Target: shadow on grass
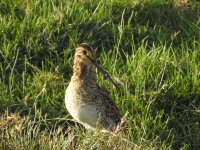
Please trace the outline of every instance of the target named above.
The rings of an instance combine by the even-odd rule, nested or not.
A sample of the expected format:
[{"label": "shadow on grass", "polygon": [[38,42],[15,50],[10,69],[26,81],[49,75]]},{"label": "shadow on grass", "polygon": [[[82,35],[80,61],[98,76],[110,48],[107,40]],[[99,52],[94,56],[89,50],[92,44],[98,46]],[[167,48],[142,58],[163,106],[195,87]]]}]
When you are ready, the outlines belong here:
[{"label": "shadow on grass", "polygon": [[[157,2],[148,2],[131,5],[115,2],[112,7],[111,16],[107,21],[103,20],[101,22],[94,20],[90,20],[89,18],[78,24],[76,23],[70,25],[63,21],[57,27],[56,22],[51,22],[52,26],[56,28],[53,30],[50,29],[45,32],[43,30],[44,26],[39,26],[37,30],[30,26],[27,25],[21,35],[21,37],[16,44],[16,49],[20,49],[19,57],[18,64],[23,61],[25,56],[31,64],[35,65],[41,68],[45,58],[51,59],[56,64],[60,63],[60,60],[66,59],[64,58],[64,52],[74,48],[73,40],[78,43],[87,42],[92,44],[94,48],[97,48],[99,54],[103,46],[105,50],[110,50],[114,48],[114,45],[118,44],[120,36],[119,29],[121,25],[121,22],[123,22],[122,36],[119,44],[120,48],[132,54],[133,41],[137,51],[137,49],[142,43],[146,42],[150,48],[153,45],[179,47],[184,43],[188,45],[193,44],[194,39],[199,42],[199,29],[196,25],[199,19],[200,13],[198,9],[199,3],[194,3],[198,6],[182,5]],[[23,20],[24,14],[20,7],[15,7],[14,12],[13,12],[19,21]],[[15,39],[17,30],[11,31],[4,31],[8,39],[13,40]],[[9,15],[9,6],[4,6],[2,2],[1,7],[6,9],[0,13]],[[27,41],[30,37],[35,42],[31,44]],[[20,64],[16,70],[23,71]],[[93,9],[86,5],[84,9]],[[34,34],[31,31],[36,30]],[[1,55],[0,54],[0,59],[3,59]],[[59,59],[59,60],[54,56],[61,58]],[[13,61],[8,58],[8,61]]]},{"label": "shadow on grass", "polygon": [[[150,47],[154,44],[163,46],[163,45],[175,47],[180,47],[184,43],[189,45],[193,44],[194,39],[199,40],[199,36],[200,32],[198,27],[196,25],[199,19],[200,13],[198,6],[200,9],[199,2],[196,8],[189,5],[179,4],[181,5],[175,4],[177,5],[169,4],[165,4],[158,2],[149,2],[147,3],[136,4],[133,8],[129,7],[125,8],[120,4],[114,4],[112,14],[112,24],[119,26],[122,19],[120,15],[124,10],[123,20],[125,25],[128,25],[124,29],[120,45],[120,48],[127,50],[131,53],[131,42],[132,36],[134,40],[134,44],[138,47],[143,43],[141,42],[146,42]],[[96,34],[92,37],[98,41],[102,40],[101,34]],[[109,43],[115,43],[118,41],[114,41],[114,37],[110,35],[107,37],[112,37]],[[107,29],[103,28],[100,33],[108,33],[109,28]],[[108,45],[103,40],[100,44]],[[112,44],[108,49],[112,48]],[[97,31],[93,33],[98,33]]]},{"label": "shadow on grass", "polygon": [[164,122],[168,118],[170,119],[168,123],[168,128],[172,130],[172,134],[171,138],[173,138],[174,143],[171,144],[174,149],[178,149],[182,148],[187,145],[188,149],[197,149],[199,146],[200,136],[200,132],[199,130],[200,126],[199,121],[200,115],[199,110],[200,106],[199,104],[200,98],[200,94],[179,95],[173,95],[169,93],[168,94],[160,95],[156,101],[155,102],[155,106],[154,104],[153,109],[155,114],[159,111],[164,111],[163,120]]}]

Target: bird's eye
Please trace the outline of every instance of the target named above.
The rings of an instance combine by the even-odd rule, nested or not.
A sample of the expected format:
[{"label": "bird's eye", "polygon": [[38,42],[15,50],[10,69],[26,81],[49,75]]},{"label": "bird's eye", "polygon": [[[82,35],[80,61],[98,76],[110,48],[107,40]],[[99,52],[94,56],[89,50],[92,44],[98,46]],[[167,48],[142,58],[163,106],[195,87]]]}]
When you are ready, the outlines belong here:
[{"label": "bird's eye", "polygon": [[83,50],[85,51],[82,51],[84,55],[87,55],[87,51]]}]

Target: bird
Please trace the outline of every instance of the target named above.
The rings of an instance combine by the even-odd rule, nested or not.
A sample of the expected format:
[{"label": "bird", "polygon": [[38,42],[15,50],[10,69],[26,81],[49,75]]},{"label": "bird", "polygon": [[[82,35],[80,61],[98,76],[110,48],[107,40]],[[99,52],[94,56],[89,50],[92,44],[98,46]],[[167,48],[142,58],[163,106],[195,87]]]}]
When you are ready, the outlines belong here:
[{"label": "bird", "polygon": [[65,104],[67,109],[70,114],[77,122],[81,124],[87,129],[91,130],[95,130],[99,128],[103,131],[109,131],[114,132],[121,120],[121,116],[116,104],[110,96],[108,92],[99,87],[98,82],[97,84],[95,65],[96,67],[96,59],[95,52],[90,45],[86,43],[83,43],[78,45],[75,49],[73,68],[73,73],[71,79],[67,88],[65,92]]}]

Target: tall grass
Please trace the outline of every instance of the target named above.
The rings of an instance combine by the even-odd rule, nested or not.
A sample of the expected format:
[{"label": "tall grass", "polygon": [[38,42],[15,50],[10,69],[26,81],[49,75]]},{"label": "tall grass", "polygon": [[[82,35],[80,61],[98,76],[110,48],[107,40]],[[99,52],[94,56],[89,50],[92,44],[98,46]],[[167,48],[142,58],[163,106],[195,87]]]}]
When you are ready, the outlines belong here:
[{"label": "tall grass", "polygon": [[[116,149],[198,149],[200,141],[199,119],[200,115],[200,67],[199,63],[200,57],[200,5],[198,1],[193,1],[186,3],[179,1],[150,1],[146,0],[140,1],[128,0],[124,1],[94,0],[49,0],[45,1],[39,0],[20,0],[16,1],[8,0],[1,0],[0,5],[0,120],[0,149],[105,149],[109,148]],[[73,50],[80,42],[86,42],[92,45],[96,50],[98,59],[103,67],[107,69],[111,75],[118,78],[125,83],[121,89],[115,89],[108,81],[104,81],[103,77],[99,72],[97,76],[99,85],[108,91],[117,104],[122,114],[128,111],[129,115],[127,119],[128,127],[126,135],[115,137],[108,133],[104,133],[87,131],[72,120],[64,105],[64,93],[72,73]]]}]

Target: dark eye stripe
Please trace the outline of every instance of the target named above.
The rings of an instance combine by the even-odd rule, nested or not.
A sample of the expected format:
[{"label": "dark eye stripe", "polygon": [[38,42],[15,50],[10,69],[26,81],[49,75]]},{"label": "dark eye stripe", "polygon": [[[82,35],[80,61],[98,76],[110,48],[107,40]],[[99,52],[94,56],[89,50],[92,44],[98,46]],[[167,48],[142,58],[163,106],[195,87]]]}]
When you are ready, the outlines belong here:
[{"label": "dark eye stripe", "polygon": [[78,46],[85,48],[83,49],[85,49],[89,50],[92,54],[92,56],[94,52],[93,51],[92,47],[86,43],[83,43]]},{"label": "dark eye stripe", "polygon": [[84,50],[82,51],[84,55],[87,55],[87,51]]}]

